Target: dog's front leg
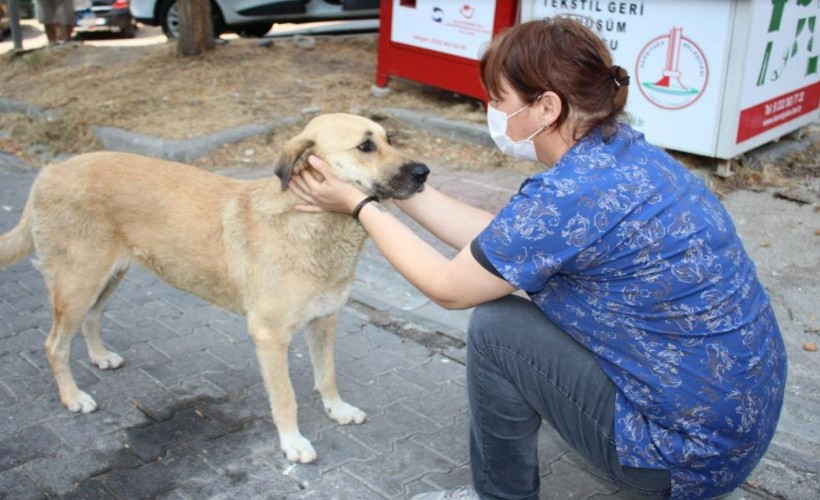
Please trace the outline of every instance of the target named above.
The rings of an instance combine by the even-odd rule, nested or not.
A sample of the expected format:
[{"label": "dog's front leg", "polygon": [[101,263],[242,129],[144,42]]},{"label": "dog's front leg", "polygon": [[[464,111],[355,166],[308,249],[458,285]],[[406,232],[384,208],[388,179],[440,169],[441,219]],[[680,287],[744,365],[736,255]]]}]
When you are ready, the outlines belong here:
[{"label": "dog's front leg", "polygon": [[88,352],[92,362],[102,370],[119,368],[124,362],[123,358],[119,355],[107,349],[100,338],[100,328],[103,305],[112,294],[124,276],[128,268],[124,267],[112,275],[103,291],[98,297],[96,302],[88,312],[82,325],[82,331],[85,338]]},{"label": "dog's front leg", "polygon": [[365,421],[366,415],[362,410],[343,401],[338,392],[336,379],[334,349],[337,318],[335,314],[312,320],[306,330],[306,338],[312,361],[315,385],[321,396],[325,410],[331,419],[343,425],[352,424],[359,424]]},{"label": "dog's front leg", "polygon": [[316,460],[316,453],[309,440],[300,433],[297,421],[297,407],[295,396],[289,376],[288,361],[288,345],[293,333],[281,327],[277,328],[249,319],[250,332],[255,344],[257,357],[271,406],[273,419],[278,431],[281,448],[289,460],[302,463],[309,463]]}]

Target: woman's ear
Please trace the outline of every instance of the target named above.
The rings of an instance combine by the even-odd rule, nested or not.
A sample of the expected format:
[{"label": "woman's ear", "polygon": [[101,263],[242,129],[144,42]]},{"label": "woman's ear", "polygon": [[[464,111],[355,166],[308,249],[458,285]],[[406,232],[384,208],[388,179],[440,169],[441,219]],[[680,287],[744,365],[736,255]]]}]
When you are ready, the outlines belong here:
[{"label": "woman's ear", "polygon": [[550,126],[557,120],[561,113],[562,105],[560,97],[554,91],[546,91],[541,96],[537,102],[538,109],[540,113],[541,123],[545,126]]}]

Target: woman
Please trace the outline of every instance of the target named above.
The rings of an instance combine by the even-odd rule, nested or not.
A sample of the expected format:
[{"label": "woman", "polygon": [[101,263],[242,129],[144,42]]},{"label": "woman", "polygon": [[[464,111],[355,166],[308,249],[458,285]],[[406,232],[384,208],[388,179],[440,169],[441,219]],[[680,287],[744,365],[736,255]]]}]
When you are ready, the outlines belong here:
[{"label": "woman", "polygon": [[[321,159],[311,158],[312,165],[326,178],[321,184],[308,174],[295,179],[291,187],[308,203],[301,210],[353,213],[391,264],[432,300],[446,308],[476,307],[469,327],[467,373],[471,415],[470,451],[474,485],[446,492],[429,493],[418,498],[537,499],[539,486],[536,440],[541,420],[545,418],[576,451],[622,487],[624,494],[655,498],[711,498],[737,489],[762,457],[774,433],[782,403],[786,372],[786,357],[780,333],[767,296],[724,208],[701,182],[661,149],[648,145],[643,136],[619,121],[626,102],[629,79],[625,70],[614,65],[603,41],[576,21],[557,18],[529,22],[511,28],[493,40],[480,61],[481,81],[491,97],[488,109],[489,131],[503,152],[542,163],[547,169],[526,179],[507,205],[496,215],[462,204],[429,187],[409,200],[397,202],[401,209],[442,240],[462,251],[449,261],[375,203],[364,201],[367,195],[331,177]],[[531,300],[510,294],[523,289]]]}]

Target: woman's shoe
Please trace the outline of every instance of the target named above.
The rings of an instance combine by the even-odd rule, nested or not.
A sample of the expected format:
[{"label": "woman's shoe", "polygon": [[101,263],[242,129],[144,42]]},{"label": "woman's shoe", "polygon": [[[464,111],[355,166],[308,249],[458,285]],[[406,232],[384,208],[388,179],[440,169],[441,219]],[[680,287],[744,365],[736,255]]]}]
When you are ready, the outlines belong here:
[{"label": "woman's shoe", "polygon": [[447,491],[439,491],[420,494],[413,497],[412,500],[480,500],[473,486],[461,486]]}]

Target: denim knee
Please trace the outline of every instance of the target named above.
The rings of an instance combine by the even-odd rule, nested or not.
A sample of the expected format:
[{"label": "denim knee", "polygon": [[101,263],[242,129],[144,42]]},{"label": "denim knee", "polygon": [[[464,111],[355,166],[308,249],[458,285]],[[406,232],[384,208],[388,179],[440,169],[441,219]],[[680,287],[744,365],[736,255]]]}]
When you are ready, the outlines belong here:
[{"label": "denim knee", "polygon": [[467,344],[468,350],[475,350],[485,343],[485,336],[493,330],[486,328],[488,322],[493,318],[495,309],[494,302],[477,305],[474,309],[469,320],[467,332]]},{"label": "denim knee", "polygon": [[478,351],[490,341],[494,340],[499,332],[504,332],[508,323],[504,318],[514,313],[515,309],[532,304],[526,299],[515,296],[508,296],[476,306],[471,315],[467,331],[467,343],[468,351]]}]

